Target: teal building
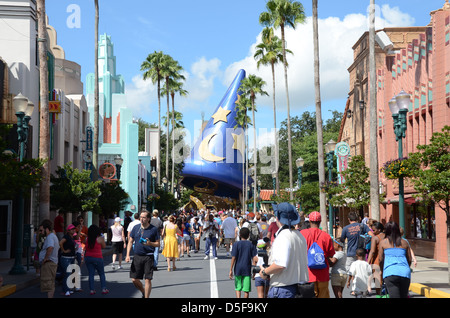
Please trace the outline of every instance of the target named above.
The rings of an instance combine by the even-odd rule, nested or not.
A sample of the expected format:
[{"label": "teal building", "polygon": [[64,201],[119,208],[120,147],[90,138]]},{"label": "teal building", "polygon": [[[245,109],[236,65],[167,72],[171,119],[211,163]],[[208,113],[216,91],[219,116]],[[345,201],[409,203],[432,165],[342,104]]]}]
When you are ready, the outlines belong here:
[{"label": "teal building", "polygon": [[[139,164],[138,157],[138,124],[133,122],[133,118],[131,110],[127,106],[127,102],[125,90],[125,83],[123,77],[116,72],[116,57],[114,54],[114,45],[110,36],[104,34],[99,36],[99,50],[98,54],[99,76],[99,166],[108,162],[120,170],[120,178],[123,188],[129,195],[129,201],[125,211],[117,211],[117,216],[123,218],[126,210],[133,212],[138,212],[140,208],[138,200],[138,168]],[[94,107],[95,73],[88,73],[86,81],[86,94],[87,104],[90,116],[89,120],[92,127],[94,126]],[[114,160],[120,156],[123,160],[122,165],[118,168]],[[111,179],[117,179],[117,174]]]}]

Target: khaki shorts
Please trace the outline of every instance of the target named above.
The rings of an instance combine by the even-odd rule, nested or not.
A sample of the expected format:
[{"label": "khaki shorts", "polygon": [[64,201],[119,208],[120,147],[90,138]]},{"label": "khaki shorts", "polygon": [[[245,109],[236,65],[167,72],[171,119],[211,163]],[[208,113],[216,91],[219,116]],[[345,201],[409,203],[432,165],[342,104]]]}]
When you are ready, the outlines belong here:
[{"label": "khaki shorts", "polygon": [[235,238],[224,238],[224,243],[227,244],[233,244],[235,242]]},{"label": "khaki shorts", "polygon": [[332,286],[336,286],[345,287],[347,282],[348,276],[347,274],[332,274],[331,277],[331,284]]},{"label": "khaki shorts", "polygon": [[51,292],[55,290],[55,285],[56,273],[58,265],[55,263],[51,261],[47,261],[41,265],[40,278],[40,284],[41,292]]}]

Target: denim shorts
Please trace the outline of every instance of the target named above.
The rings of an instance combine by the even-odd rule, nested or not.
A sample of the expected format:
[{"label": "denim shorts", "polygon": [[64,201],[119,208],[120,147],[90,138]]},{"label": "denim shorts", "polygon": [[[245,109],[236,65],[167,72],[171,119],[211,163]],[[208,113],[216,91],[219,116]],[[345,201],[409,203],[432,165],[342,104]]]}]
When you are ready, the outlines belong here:
[{"label": "denim shorts", "polygon": [[262,278],[258,276],[256,277],[255,278],[255,285],[256,287],[263,286],[268,286],[270,285],[270,281],[268,278],[267,280]]},{"label": "denim shorts", "polygon": [[268,293],[268,298],[295,298],[295,297],[297,293],[297,286],[296,284],[294,285],[283,286],[277,287],[271,287]]}]

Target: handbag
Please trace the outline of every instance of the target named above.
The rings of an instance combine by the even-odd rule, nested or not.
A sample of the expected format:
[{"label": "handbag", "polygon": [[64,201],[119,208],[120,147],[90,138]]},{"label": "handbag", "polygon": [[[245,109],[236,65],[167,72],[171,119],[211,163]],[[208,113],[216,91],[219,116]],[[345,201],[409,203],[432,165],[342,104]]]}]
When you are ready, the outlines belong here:
[{"label": "handbag", "polygon": [[314,286],[314,282],[301,282],[297,284],[297,293],[295,297],[296,298],[315,298]]}]

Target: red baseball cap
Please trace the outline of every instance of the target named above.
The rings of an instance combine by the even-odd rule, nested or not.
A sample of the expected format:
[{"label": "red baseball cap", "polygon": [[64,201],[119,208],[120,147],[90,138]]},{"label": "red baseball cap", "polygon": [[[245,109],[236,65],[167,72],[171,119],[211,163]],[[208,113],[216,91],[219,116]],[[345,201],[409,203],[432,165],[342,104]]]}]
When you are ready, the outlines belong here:
[{"label": "red baseball cap", "polygon": [[316,211],[314,211],[310,213],[308,217],[309,219],[309,221],[314,222],[321,222],[321,214],[318,212]]}]

